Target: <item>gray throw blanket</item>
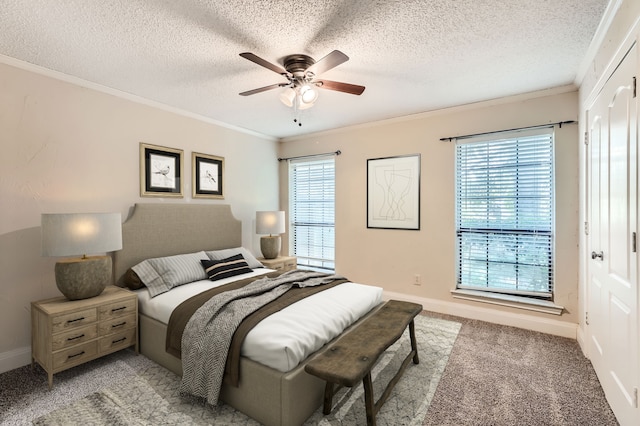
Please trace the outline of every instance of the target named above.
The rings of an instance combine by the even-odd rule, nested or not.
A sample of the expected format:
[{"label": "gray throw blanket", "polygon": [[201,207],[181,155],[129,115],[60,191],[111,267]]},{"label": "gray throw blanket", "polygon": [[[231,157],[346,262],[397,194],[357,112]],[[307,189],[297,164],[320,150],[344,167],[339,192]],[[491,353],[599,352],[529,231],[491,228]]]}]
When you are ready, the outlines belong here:
[{"label": "gray throw blanket", "polygon": [[336,279],[344,279],[339,276],[316,272],[293,270],[274,278],[262,278],[238,289],[225,292],[213,297],[199,308],[188,321],[182,337],[182,360],[183,374],[179,392],[205,398],[211,405],[217,405],[223,378],[227,354],[235,331],[244,318],[263,306],[277,298],[294,286],[307,287],[326,284]]}]

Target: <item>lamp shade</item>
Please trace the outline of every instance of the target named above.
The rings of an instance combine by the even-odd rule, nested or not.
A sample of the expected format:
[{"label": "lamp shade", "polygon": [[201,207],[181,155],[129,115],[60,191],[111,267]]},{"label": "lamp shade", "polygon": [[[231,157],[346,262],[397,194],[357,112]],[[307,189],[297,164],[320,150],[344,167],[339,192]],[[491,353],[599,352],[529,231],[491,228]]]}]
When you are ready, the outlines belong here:
[{"label": "lamp shade", "polygon": [[288,87],[283,90],[280,95],[280,99],[282,103],[289,107],[292,107],[295,100],[296,94],[297,96],[296,91],[292,88]]},{"label": "lamp shade", "polygon": [[306,84],[299,88],[301,100],[303,104],[313,104],[317,99],[318,95],[318,91],[312,86],[308,84]]},{"label": "lamp shade", "polygon": [[256,214],[256,234],[281,234],[285,232],[285,211],[258,211]]},{"label": "lamp shade", "polygon": [[41,218],[42,234],[42,256],[73,256],[103,253],[122,249],[121,213],[73,213],[71,214],[42,214]]}]

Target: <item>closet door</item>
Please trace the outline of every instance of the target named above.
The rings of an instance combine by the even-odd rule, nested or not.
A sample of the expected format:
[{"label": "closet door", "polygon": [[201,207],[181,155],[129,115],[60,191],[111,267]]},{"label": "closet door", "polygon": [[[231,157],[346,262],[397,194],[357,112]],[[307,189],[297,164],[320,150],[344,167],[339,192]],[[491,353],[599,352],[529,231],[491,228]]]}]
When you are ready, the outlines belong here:
[{"label": "closet door", "polygon": [[590,257],[589,261],[587,314],[589,355],[610,404],[621,425],[640,425],[637,390],[639,377],[638,326],[637,233],[637,107],[634,77],[637,65],[637,49],[635,45],[628,53],[605,85],[588,113],[589,120],[588,132],[590,211],[588,240]]}]

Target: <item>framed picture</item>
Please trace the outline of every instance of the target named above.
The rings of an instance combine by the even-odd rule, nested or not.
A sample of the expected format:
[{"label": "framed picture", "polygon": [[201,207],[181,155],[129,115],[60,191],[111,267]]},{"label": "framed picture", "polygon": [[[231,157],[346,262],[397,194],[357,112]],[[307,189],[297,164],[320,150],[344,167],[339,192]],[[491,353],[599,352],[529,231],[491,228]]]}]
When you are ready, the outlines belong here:
[{"label": "framed picture", "polygon": [[223,199],[224,195],[223,191],[224,185],[224,158],[216,156],[193,152],[192,155],[192,194],[193,198],[200,198]]},{"label": "framed picture", "polygon": [[183,151],[176,149],[142,143],[140,143],[140,195],[151,197],[183,197],[181,175],[183,167]]},{"label": "framed picture", "polygon": [[367,159],[367,228],[420,230],[420,154],[372,159]]}]

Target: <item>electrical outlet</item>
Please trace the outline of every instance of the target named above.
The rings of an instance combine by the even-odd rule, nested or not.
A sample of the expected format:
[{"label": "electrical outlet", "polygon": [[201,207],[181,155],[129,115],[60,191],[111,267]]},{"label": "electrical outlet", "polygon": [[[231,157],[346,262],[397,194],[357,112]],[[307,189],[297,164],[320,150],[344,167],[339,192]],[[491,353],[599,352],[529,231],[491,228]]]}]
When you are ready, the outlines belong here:
[{"label": "electrical outlet", "polygon": [[419,274],[415,274],[413,284],[417,286],[420,286],[421,284],[421,276]]}]

